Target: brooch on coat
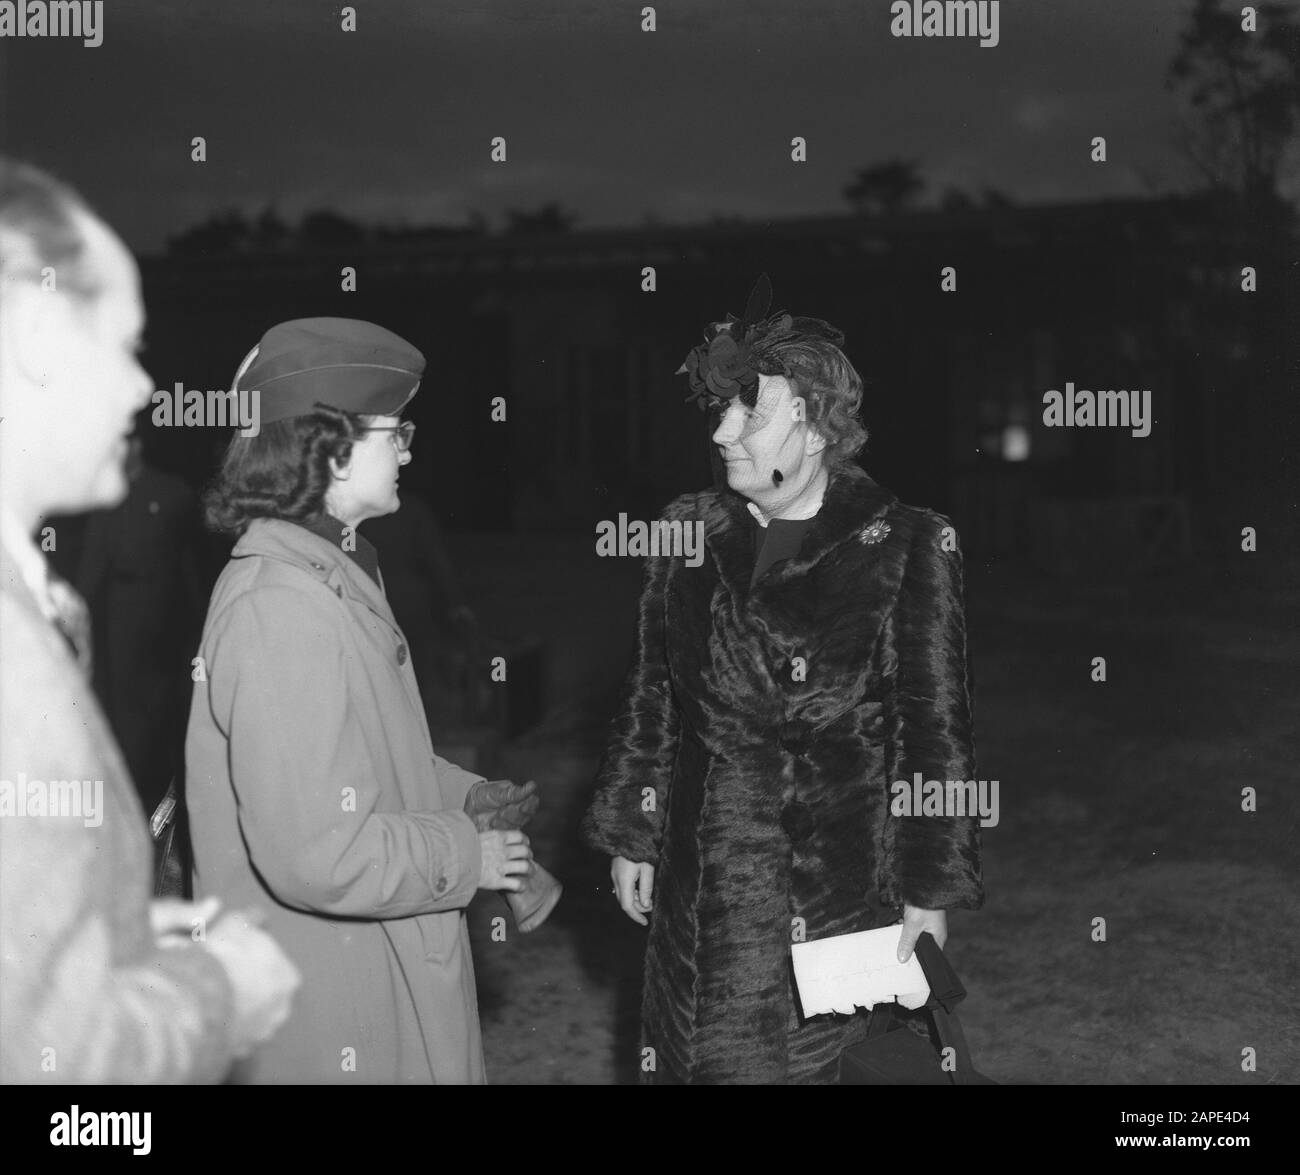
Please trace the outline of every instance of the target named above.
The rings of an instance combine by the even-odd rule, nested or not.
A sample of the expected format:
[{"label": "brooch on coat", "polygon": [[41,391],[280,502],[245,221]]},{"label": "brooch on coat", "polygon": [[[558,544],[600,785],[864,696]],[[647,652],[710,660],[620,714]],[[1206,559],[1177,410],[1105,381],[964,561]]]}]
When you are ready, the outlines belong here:
[{"label": "brooch on coat", "polygon": [[883,521],[876,521],[866,526],[859,532],[858,537],[863,544],[877,544],[883,541],[891,531],[890,525]]}]

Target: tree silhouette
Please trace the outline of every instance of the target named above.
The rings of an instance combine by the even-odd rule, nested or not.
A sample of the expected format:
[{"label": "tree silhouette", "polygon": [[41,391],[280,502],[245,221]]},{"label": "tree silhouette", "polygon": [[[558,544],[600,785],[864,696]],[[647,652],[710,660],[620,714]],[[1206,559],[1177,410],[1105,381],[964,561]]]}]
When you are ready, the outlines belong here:
[{"label": "tree silhouette", "polygon": [[253,247],[261,249],[277,249],[291,236],[292,231],[279,215],[273,204],[268,204],[259,215],[251,230],[250,241]]},{"label": "tree silhouette", "polygon": [[942,211],[953,213],[995,209],[1005,209],[1014,207],[1014,203],[1010,197],[996,188],[985,186],[978,198],[959,186],[951,185],[944,189],[939,206]]},{"label": "tree silhouette", "polygon": [[233,208],[214,213],[205,220],[167,239],[167,250],[173,254],[193,255],[239,251],[248,244],[253,228],[248,219],[242,211]]},{"label": "tree silhouette", "polygon": [[167,239],[166,250],[173,255],[196,255],[335,248],[373,241],[395,243],[431,242],[460,237],[487,235],[487,220],[480,212],[470,211],[468,225],[366,225],[329,209],[319,209],[306,213],[296,225],[286,224],[273,203],[267,205],[255,217],[233,207],[212,214],[199,223]]},{"label": "tree silhouette", "polygon": [[1221,0],[1197,0],[1180,38],[1181,48],[1168,67],[1167,88],[1184,91],[1196,118],[1184,125],[1180,145],[1210,191],[1233,193],[1251,205],[1278,203],[1278,178],[1300,115],[1300,27],[1280,3],[1256,4],[1258,31],[1245,31],[1241,6],[1234,4],[1225,9]]},{"label": "tree silhouette", "polygon": [[467,226],[452,226],[432,224],[416,225],[378,225],[374,230],[374,238],[379,242],[412,244],[444,241],[444,240],[484,235],[485,230],[472,224]]},{"label": "tree silhouette", "polygon": [[855,213],[862,215],[897,212],[914,205],[926,185],[919,173],[920,161],[895,158],[860,169],[854,180],[842,193],[852,206]]},{"label": "tree silhouette", "polygon": [[981,206],[986,209],[1009,209],[1015,207],[1015,201],[999,189],[992,187],[986,186],[981,189]]},{"label": "tree silhouette", "polygon": [[298,237],[304,245],[322,247],[341,246],[355,244],[364,240],[367,234],[362,225],[331,210],[323,209],[310,212],[304,215],[298,230]]},{"label": "tree silhouette", "polygon": [[568,232],[577,220],[576,214],[564,211],[557,201],[551,201],[530,210],[507,210],[505,232],[509,235],[541,235]]}]

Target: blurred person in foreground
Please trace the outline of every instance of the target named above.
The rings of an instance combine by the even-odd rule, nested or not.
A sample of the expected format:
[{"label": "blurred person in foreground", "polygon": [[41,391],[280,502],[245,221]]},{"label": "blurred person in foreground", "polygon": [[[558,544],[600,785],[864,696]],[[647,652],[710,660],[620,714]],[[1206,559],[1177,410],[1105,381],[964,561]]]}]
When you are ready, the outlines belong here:
[{"label": "blurred person in foreground", "polygon": [[[193,842],[195,893],[220,892],[265,912],[267,924],[305,975],[303,987],[286,1028],[240,1074],[252,1083],[483,1083],[485,1074],[465,908],[479,888],[522,896],[537,873],[522,825],[537,808],[536,785],[486,780],[437,755],[431,740],[407,641],[386,598],[377,550],[357,529],[363,521],[399,509],[399,471],[412,460],[413,425],[400,415],[419,386],[426,362],[417,348],[381,326],[352,319],[311,317],[269,329],[236,372],[235,387],[259,393],[261,428],[256,436],[235,435],[204,501],[209,526],[239,536],[212,596],[199,652],[206,675],[194,688],[186,746],[187,801]],[[528,915],[543,919],[559,894],[555,885],[532,901]]]},{"label": "blurred person in foreground", "polygon": [[742,319],[712,324],[684,366],[696,397],[714,409],[716,455],[725,470],[725,487],[681,496],[669,505],[664,518],[702,524],[707,555],[698,567],[668,553],[647,559],[634,661],[599,773],[599,788],[583,827],[589,845],[610,855],[614,896],[627,916],[644,926],[650,915],[642,1012],[643,1046],[655,1049],[654,1083],[820,1084],[837,1082],[840,1052],[866,1037],[865,1014],[802,1017],[793,985],[790,943],[864,931],[901,920],[899,962],[907,961],[922,930],[944,944],[949,907],[977,908],[983,900],[977,816],[893,816],[889,783],[912,778],[970,779],[974,771],[960,553],[945,517],[901,502],[853,463],[867,436],[858,417],[863,384],[842,350],[841,332],[819,319],[767,314],[772,293],[764,275]]},{"label": "blurred person in foreground", "polygon": [[125,1083],[216,1081],[284,1022],[299,977],[271,938],[238,913],[222,913],[219,903],[151,902],[152,855],[144,816],[130,776],[89,683],[90,638],[87,608],[69,585],[53,575],[32,537],[49,516],[114,506],[128,491],[124,465],[133,414],[151,398],[151,381],[136,360],[145,321],[136,266],[125,246],[73,191],[34,168],[0,157],[0,1079],[6,1082]]}]

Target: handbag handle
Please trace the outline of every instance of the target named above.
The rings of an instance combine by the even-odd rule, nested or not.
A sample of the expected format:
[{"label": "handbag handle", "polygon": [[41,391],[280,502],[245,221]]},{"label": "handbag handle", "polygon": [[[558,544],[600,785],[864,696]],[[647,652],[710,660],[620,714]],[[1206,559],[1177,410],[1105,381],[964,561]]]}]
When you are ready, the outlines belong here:
[{"label": "handbag handle", "polygon": [[952,1047],[956,1066],[948,1075],[953,1085],[972,1085],[973,1064],[963,1028],[956,1014],[948,1012],[940,1005],[926,1008],[929,1013],[942,1049]]},{"label": "handbag handle", "polygon": [[937,942],[929,932],[925,931],[918,936],[915,952],[932,992],[926,1005],[942,1049],[953,1048],[956,1065],[949,1075],[954,1086],[972,1084],[973,1065],[963,1029],[954,1009],[966,996],[966,991]]},{"label": "handbag handle", "polygon": [[[973,1064],[964,1031],[954,1009],[967,992],[930,932],[922,932],[917,941],[915,953],[932,993],[924,1007],[930,1018],[941,1049],[953,1048],[956,1067],[947,1073],[953,1085],[972,1085]],[[868,1027],[868,1039],[881,1035],[887,1030],[883,1021],[873,1010]]]}]

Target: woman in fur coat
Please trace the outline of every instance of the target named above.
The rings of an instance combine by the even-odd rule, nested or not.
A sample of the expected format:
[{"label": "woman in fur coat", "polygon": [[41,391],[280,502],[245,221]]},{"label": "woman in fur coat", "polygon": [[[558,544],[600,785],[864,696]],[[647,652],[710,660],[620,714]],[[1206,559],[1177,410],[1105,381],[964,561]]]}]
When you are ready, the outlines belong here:
[{"label": "woman in fur coat", "polygon": [[975,776],[960,553],[949,520],[927,509],[904,505],[852,463],[867,436],[857,420],[862,381],[839,348],[843,335],[821,320],[766,314],[771,291],[763,278],[742,320],[713,324],[684,366],[695,393],[722,415],[712,439],[726,468],[727,488],[682,495],[667,507],[665,520],[702,525],[706,556],[698,567],[670,554],[648,558],[639,608],[635,655],[583,829],[587,843],[611,856],[615,897],[629,918],[649,925],[642,1016],[645,1077],[659,1083],[825,1083],[837,1080],[839,1053],[865,1036],[865,1015],[802,1017],[793,985],[790,943],[876,928],[902,919],[901,959],[926,929],[943,945],[947,909],[982,904],[978,824],[975,815],[892,815],[890,781],[971,779]]}]

